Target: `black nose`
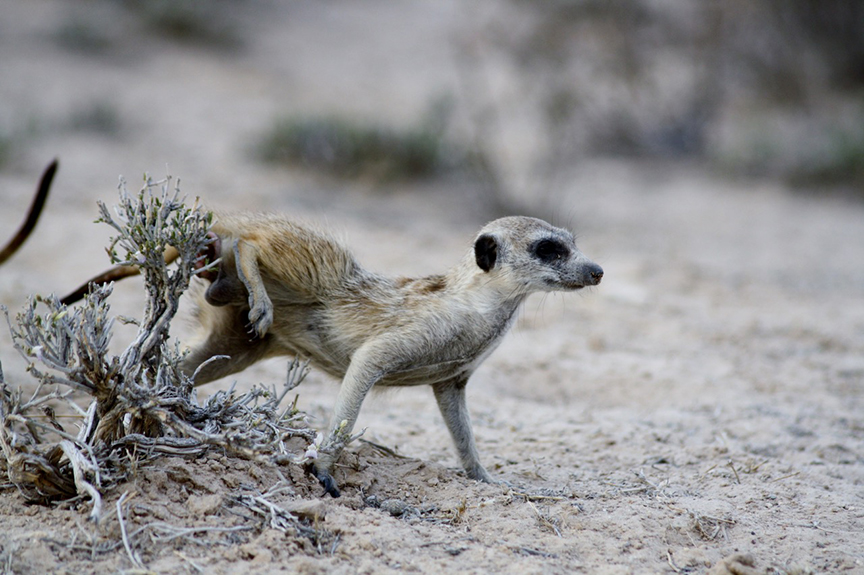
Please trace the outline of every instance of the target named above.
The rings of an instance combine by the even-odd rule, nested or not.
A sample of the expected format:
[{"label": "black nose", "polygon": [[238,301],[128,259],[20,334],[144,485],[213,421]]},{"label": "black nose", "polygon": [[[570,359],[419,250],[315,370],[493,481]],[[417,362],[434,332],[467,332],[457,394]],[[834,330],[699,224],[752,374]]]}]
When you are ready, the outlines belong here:
[{"label": "black nose", "polygon": [[604,271],[599,265],[595,264],[591,264],[588,268],[588,273],[594,282],[593,285],[599,284],[604,275]]}]

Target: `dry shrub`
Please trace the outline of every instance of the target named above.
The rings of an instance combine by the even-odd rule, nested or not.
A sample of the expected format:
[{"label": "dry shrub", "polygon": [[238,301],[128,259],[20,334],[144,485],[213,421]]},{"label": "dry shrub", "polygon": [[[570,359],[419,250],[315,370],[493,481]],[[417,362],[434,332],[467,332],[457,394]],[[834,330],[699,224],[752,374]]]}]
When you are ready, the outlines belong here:
[{"label": "dry shrub", "polygon": [[[214,448],[236,457],[301,464],[306,462],[305,452],[291,453],[285,443],[298,436],[307,447],[314,438],[296,404],[280,407],[286,395],[306,377],[307,365],[294,361],[282,389],[257,387],[246,393],[218,392],[199,405],[193,390],[192,380],[179,369],[183,355],[178,344],[168,342],[169,326],[178,309],[180,295],[188,288],[192,276],[217,264],[201,261],[213,234],[209,234],[213,215],[183,204],[178,187],[170,188],[170,178],[157,182],[148,179],[134,198],[120,185],[120,202],[113,214],[100,202],[100,220],[118,231],[109,248],[113,263],[139,266],[145,280],[146,300],[142,320],[130,320],[138,325],[137,336],[119,356],[110,354],[109,344],[115,319],[110,313],[111,284],[93,288],[79,307],[68,307],[53,296],[32,298],[13,323],[4,308],[15,347],[29,364],[28,371],[37,381],[36,390],[26,398],[21,388],[14,388],[5,381],[0,368],[0,467],[28,502],[45,503],[84,495],[92,501],[91,519],[98,520],[102,514],[102,496],[114,485],[131,475],[142,460],[160,456],[198,456]],[[179,265],[166,265],[163,252],[171,245],[180,252]],[[73,419],[78,431],[69,431],[59,420]]]}]

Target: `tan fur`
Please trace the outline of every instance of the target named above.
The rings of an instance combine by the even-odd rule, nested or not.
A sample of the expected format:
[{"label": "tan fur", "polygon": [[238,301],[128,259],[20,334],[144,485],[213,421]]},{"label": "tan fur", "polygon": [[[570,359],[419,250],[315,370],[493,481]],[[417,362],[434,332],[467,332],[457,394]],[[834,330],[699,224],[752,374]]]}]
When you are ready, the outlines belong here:
[{"label": "tan fur", "polygon": [[[339,495],[330,473],[341,446],[335,430],[343,424],[341,433],[351,433],[362,402],[371,387],[430,384],[469,477],[492,481],[479,461],[465,403],[464,388],[471,373],[494,349],[511,324],[517,308],[528,294],[535,291],[572,290],[599,283],[603,271],[577,250],[571,233],[533,218],[517,217],[499,219],[482,228],[472,249],[447,274],[415,279],[392,279],[364,270],[345,247],[327,234],[277,216],[257,215],[221,215],[213,230],[221,241],[222,260],[215,278],[198,304],[197,314],[204,336],[183,364],[189,375],[197,371],[196,385],[233,373],[263,358],[282,355],[308,357],[316,367],[342,380],[328,436],[315,469],[330,494]],[[201,364],[215,355],[228,355],[230,359]]]}]

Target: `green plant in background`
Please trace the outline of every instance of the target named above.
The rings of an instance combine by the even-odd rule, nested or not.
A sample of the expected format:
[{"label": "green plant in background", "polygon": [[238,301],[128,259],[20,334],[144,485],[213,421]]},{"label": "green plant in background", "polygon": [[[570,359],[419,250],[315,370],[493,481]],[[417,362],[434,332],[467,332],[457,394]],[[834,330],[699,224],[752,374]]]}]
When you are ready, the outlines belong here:
[{"label": "green plant in background", "polygon": [[228,0],[217,1],[211,0],[126,0],[125,4],[131,12],[138,16],[145,26],[154,33],[179,41],[199,44],[219,48],[238,48],[242,43],[237,27],[237,2]]},{"label": "green plant in background", "polygon": [[845,184],[854,186],[859,192],[864,193],[864,124],[857,126],[857,131],[836,130],[831,134],[825,153],[799,165],[791,173],[789,178],[793,184],[805,185],[818,184]]},{"label": "green plant in background", "polygon": [[[242,45],[240,18],[244,14],[238,11],[238,3],[242,0],[121,0],[97,0],[84,3],[69,3],[64,8],[64,17],[52,34],[53,40],[62,47],[85,55],[114,57],[128,53],[124,49],[135,35],[140,34],[149,38],[154,35],[184,43],[225,50],[236,49]],[[243,9],[249,10],[251,6],[247,5]]]},{"label": "green plant in background", "polygon": [[340,177],[350,178],[370,175],[384,180],[422,178],[434,175],[453,166],[453,147],[445,142],[441,131],[425,125],[400,130],[334,117],[288,118],[276,121],[262,137],[256,148],[256,155],[265,162],[302,166]]},{"label": "green plant in background", "polygon": [[117,136],[122,129],[120,115],[117,109],[112,103],[100,100],[88,104],[73,111],[68,121],[68,126],[70,130],[88,132],[110,136]]},{"label": "green plant in background", "polygon": [[115,43],[115,39],[109,29],[92,21],[92,18],[87,18],[76,13],[70,13],[53,33],[53,38],[56,43],[64,48],[87,54],[100,54],[107,53]]},{"label": "green plant in background", "polygon": [[12,149],[12,137],[6,130],[0,129],[0,169],[3,169],[8,163],[11,157]]}]

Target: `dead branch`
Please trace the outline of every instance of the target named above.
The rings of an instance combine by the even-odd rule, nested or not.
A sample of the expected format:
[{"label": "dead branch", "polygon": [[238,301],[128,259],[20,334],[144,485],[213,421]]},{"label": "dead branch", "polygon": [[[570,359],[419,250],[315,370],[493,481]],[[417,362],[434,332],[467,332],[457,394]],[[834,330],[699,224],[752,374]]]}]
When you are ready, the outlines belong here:
[{"label": "dead branch", "polygon": [[39,185],[24,222],[17,232],[2,250],[0,250],[0,265],[14,255],[34,230],[45,204],[48,194],[59,164],[56,158],[47,166],[42,175]]},{"label": "dead branch", "polygon": [[100,286],[104,285],[137,275],[141,272],[136,266],[116,266],[89,279],[73,291],[59,300],[63,305],[70,305],[83,299],[88,292],[92,290],[94,286]]},{"label": "dead branch", "polygon": [[[292,491],[288,485],[280,482],[265,493],[257,495],[245,494],[238,495],[231,498],[233,503],[249,510],[266,526],[284,533],[307,538],[318,547],[319,552],[323,552],[322,543],[331,540],[331,550],[335,550],[338,540],[330,533],[317,527],[318,522],[324,517],[324,506],[319,500],[309,505],[301,503],[288,510],[269,499],[286,490]],[[307,524],[311,521],[312,525]]]},{"label": "dead branch", "polygon": [[128,536],[122,510],[122,506],[124,501],[128,495],[128,492],[124,492],[116,503],[116,511],[121,532],[123,544],[129,558],[135,568],[143,570],[144,566],[138,554],[133,551],[130,544],[130,540]]}]

